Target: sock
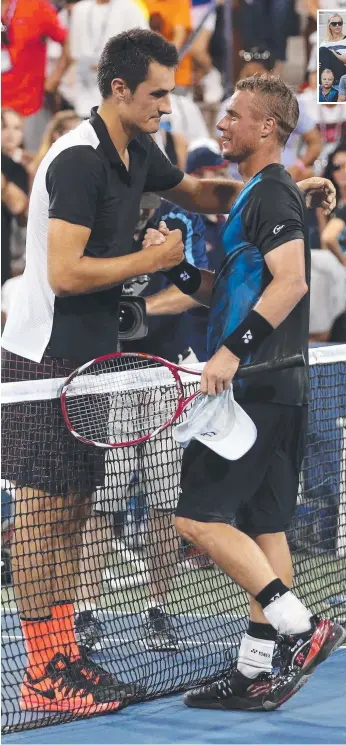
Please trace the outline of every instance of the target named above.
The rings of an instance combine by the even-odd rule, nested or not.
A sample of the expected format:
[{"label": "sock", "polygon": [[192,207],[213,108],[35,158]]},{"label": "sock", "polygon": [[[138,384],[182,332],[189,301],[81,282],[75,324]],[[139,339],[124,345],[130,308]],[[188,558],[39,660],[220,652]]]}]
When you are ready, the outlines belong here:
[{"label": "sock", "polygon": [[33,620],[21,619],[21,624],[28,658],[27,663],[27,669],[34,678],[38,678],[44,674],[45,668],[50,661],[58,652],[65,653],[64,645],[56,619],[52,617],[48,617],[43,619]]},{"label": "sock", "polygon": [[73,662],[81,656],[76,641],[74,625],[74,607],[73,603],[56,604],[51,609],[53,619],[56,621],[59,631],[61,640],[64,647],[64,654],[68,656]]},{"label": "sock", "polygon": [[[250,621],[248,630],[243,637],[240,647],[237,664],[237,669],[244,675],[249,678],[254,679],[262,672],[272,672],[272,661],[275,644],[275,640],[277,633],[270,625],[257,623]],[[257,627],[265,627],[268,626],[268,636],[264,635],[264,630]],[[254,636],[250,633],[250,627],[253,632],[259,631],[260,636]],[[274,639],[270,638],[270,634],[275,635]]]},{"label": "sock", "polygon": [[256,597],[256,600],[259,602],[263,609],[276,599],[280,597],[289,592],[289,588],[278,578],[277,578],[270,583],[261,590]]},{"label": "sock", "polygon": [[311,620],[312,614],[291,591],[287,591],[284,595],[280,596],[268,604],[263,610],[264,615],[272,626],[277,629],[280,634],[294,634],[303,633],[311,629]]},{"label": "sock", "polygon": [[247,633],[254,638],[259,639],[265,639],[270,640],[275,642],[277,638],[277,630],[272,626],[268,623],[263,623],[255,622],[249,619],[249,623]]}]

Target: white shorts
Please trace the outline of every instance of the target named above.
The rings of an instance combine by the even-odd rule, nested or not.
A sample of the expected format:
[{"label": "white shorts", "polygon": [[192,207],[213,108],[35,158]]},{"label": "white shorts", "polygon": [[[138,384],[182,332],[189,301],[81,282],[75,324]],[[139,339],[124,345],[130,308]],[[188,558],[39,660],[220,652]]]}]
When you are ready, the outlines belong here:
[{"label": "white shorts", "polygon": [[[121,511],[126,511],[130,498],[138,494],[145,495],[148,508],[173,512],[177,507],[182,455],[182,450],[172,437],[172,429],[168,428],[155,437],[139,446],[131,446],[124,448],[116,448],[107,450],[105,456],[105,484],[97,489],[94,502],[94,511],[115,513]],[[122,409],[122,427],[131,439],[135,439],[142,433],[134,428],[133,412],[139,409],[145,393],[141,392],[132,392],[131,399],[132,404],[127,411]],[[173,387],[167,390],[164,397],[161,392],[156,402],[152,399],[151,404],[157,414],[161,408],[161,415],[156,424],[161,424],[174,410],[170,402]],[[117,409],[116,398],[110,411],[110,422]]]},{"label": "white shorts", "polygon": [[[208,9],[209,3],[199,6],[191,7],[191,15],[193,31],[197,28],[206,14]],[[208,31],[212,34],[214,33],[216,24],[216,12],[212,11],[208,16],[202,27]]]}]

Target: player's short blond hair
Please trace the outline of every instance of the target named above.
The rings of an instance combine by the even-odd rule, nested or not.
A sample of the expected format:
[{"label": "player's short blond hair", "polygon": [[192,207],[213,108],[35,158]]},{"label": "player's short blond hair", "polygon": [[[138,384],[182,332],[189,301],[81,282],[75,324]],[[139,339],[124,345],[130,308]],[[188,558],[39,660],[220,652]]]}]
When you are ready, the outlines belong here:
[{"label": "player's short blond hair", "polygon": [[299,105],[295,94],[289,85],[287,85],[278,75],[256,74],[238,81],[235,87],[235,91],[243,91],[248,90],[256,95],[256,106],[255,111],[261,116],[265,114],[275,119],[277,126],[277,137],[281,146],[285,145],[290,135],[297,125],[299,114]]}]

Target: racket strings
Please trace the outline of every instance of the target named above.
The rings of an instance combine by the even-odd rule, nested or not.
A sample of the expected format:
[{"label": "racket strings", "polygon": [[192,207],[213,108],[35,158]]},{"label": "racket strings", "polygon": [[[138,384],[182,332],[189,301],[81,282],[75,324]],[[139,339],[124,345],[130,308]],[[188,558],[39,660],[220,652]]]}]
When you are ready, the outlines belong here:
[{"label": "racket strings", "polygon": [[171,419],[178,404],[179,390],[176,380],[170,370],[159,365],[154,360],[127,357],[115,358],[94,364],[86,371],[82,371],[72,382],[67,392],[66,401],[66,409],[73,432],[90,441],[113,445],[136,440],[156,430]]}]

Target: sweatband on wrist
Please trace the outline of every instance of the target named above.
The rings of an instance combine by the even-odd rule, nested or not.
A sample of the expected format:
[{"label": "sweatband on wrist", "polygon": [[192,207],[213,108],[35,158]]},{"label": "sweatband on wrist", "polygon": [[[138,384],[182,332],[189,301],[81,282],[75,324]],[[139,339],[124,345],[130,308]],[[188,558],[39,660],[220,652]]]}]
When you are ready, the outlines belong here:
[{"label": "sweatband on wrist", "polygon": [[200,270],[195,266],[190,264],[184,259],[180,264],[166,271],[162,272],[175,286],[185,294],[192,295],[197,292],[201,284],[202,278]]},{"label": "sweatband on wrist", "polygon": [[274,329],[272,325],[262,316],[254,310],[251,310],[246,317],[234,331],[223,341],[223,345],[227,347],[234,355],[238,357],[241,361],[248,356],[249,352],[256,350],[264,340]]}]

